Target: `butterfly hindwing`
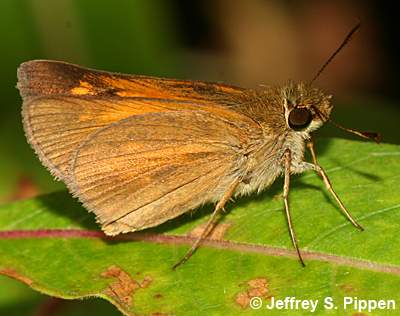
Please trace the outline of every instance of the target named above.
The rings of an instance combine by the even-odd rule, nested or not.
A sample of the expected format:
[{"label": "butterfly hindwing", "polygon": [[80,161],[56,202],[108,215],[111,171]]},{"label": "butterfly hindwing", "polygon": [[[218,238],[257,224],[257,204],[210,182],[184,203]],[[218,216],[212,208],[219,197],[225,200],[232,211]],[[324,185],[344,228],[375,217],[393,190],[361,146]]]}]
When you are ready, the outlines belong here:
[{"label": "butterfly hindwing", "polygon": [[154,226],[177,216],[206,202],[218,200],[228,186],[238,175],[237,168],[247,150],[251,139],[260,130],[249,121],[239,125],[204,111],[184,110],[134,116],[96,132],[77,150],[73,165],[72,181],[67,183],[74,194],[80,198],[86,208],[94,212],[106,233],[111,234],[138,230]]}]

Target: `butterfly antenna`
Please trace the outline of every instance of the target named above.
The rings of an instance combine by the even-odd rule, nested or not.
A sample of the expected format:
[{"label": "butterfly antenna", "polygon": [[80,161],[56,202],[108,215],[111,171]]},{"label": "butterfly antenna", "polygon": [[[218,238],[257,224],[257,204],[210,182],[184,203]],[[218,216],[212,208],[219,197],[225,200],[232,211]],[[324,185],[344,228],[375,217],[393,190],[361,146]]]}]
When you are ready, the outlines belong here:
[{"label": "butterfly antenna", "polygon": [[316,80],[325,69],[331,62],[342,49],[347,45],[352,38],[353,35],[357,32],[360,27],[360,22],[358,22],[351,30],[347,35],[341,44],[329,58],[323,65],[319,70],[317,73],[310,82],[310,85]]},{"label": "butterfly antenna", "polygon": [[344,127],[335,122],[330,119],[329,120],[332,124],[338,128],[351,133],[359,136],[363,138],[375,141],[376,143],[380,143],[381,141],[381,134],[376,132],[360,131]]},{"label": "butterfly antenna", "polygon": [[338,128],[366,139],[375,141],[376,143],[380,143],[382,138],[380,133],[375,132],[363,131],[359,131],[345,127],[337,123],[322,113],[318,108],[314,107],[313,108],[323,121],[328,121]]}]

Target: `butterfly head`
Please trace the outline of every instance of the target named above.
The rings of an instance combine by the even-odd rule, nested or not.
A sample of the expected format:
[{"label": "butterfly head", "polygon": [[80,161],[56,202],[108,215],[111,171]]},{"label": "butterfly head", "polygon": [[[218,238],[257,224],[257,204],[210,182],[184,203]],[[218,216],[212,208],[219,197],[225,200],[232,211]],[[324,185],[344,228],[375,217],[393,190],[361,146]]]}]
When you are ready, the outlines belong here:
[{"label": "butterfly head", "polygon": [[332,107],[330,100],[332,96],[324,94],[321,90],[312,87],[303,83],[296,84],[292,82],[290,82],[281,89],[281,94],[283,101],[283,109],[287,128],[296,131],[305,132],[309,133],[319,128],[322,124],[328,120]]}]

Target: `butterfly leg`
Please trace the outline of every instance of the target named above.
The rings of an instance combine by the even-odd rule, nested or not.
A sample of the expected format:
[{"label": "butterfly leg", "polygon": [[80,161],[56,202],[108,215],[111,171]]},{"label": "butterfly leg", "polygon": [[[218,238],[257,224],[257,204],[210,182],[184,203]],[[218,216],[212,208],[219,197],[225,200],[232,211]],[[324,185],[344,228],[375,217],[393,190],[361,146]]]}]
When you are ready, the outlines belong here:
[{"label": "butterfly leg", "polygon": [[208,221],[200,236],[196,239],[189,250],[173,267],[174,270],[179,266],[184,263],[192,256],[199,246],[202,240],[207,237],[207,235],[211,232],[215,225],[217,221],[216,220],[217,217],[223,209],[226,203],[230,200],[234,193],[237,187],[240,182],[240,179],[236,179],[229,187],[225,192],[222,197],[216,205],[213,212]]},{"label": "butterfly leg", "polygon": [[284,162],[284,179],[283,196],[285,208],[285,210],[290,234],[293,245],[296,250],[297,253],[300,261],[303,266],[305,266],[302,256],[299,249],[297,240],[295,232],[293,226],[290,211],[288,198],[289,192],[290,182],[291,162],[291,153],[290,149],[286,149],[283,156]]},{"label": "butterfly leg", "polygon": [[312,157],[313,163],[313,168],[319,175],[322,179],[327,189],[332,195],[336,201],[339,205],[341,210],[351,223],[357,228],[361,230],[365,229],[358,223],[357,222],[347,210],[346,208],[334,190],[328,177],[323,168],[318,164],[315,151],[313,139],[311,139],[307,142],[307,146],[310,151]]}]

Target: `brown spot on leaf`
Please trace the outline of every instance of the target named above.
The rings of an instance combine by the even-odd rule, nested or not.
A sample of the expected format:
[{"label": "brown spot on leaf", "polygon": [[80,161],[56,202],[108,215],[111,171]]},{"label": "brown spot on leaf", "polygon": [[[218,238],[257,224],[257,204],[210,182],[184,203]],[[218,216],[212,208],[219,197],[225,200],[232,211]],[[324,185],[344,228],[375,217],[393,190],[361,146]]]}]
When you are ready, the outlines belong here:
[{"label": "brown spot on leaf", "polygon": [[102,275],[100,276],[117,279],[112,283],[104,290],[104,293],[108,295],[124,305],[131,306],[133,302],[133,295],[138,289],[147,288],[151,283],[153,279],[149,276],[145,276],[142,282],[139,282],[131,277],[128,273],[117,266],[110,266],[107,270],[100,274]]},{"label": "brown spot on leaf", "polygon": [[153,312],[155,313],[151,313],[150,316],[167,316],[169,315],[164,313],[158,312]]},{"label": "brown spot on leaf", "polygon": [[236,297],[236,300],[235,300],[238,305],[239,305],[244,309],[248,307],[249,305],[250,299],[248,294],[241,292],[243,293],[239,293]]},{"label": "brown spot on leaf", "polygon": [[236,296],[235,302],[242,308],[244,309],[249,307],[249,305],[251,298],[255,297],[259,297],[265,300],[265,299],[269,299],[273,296],[269,292],[267,279],[263,278],[258,278],[247,281],[246,287],[247,287],[245,291],[238,293]]},{"label": "brown spot on leaf", "polygon": [[146,276],[140,285],[142,289],[143,288],[147,288],[151,283],[152,282],[152,278],[148,276]]},{"label": "brown spot on leaf", "polygon": [[153,297],[157,299],[159,299],[163,298],[163,295],[159,293],[158,293],[153,296]]},{"label": "brown spot on leaf", "polygon": [[[222,240],[227,231],[232,225],[228,223],[223,223],[216,225],[212,231],[208,234],[207,238],[215,240]],[[206,224],[203,224],[196,227],[190,232],[189,231],[189,236],[194,237],[200,237],[203,232],[205,228]]]},{"label": "brown spot on leaf", "polygon": [[348,294],[354,293],[355,291],[354,287],[352,285],[348,284],[341,284],[339,287],[341,290]]},{"label": "brown spot on leaf", "polygon": [[5,268],[0,270],[0,274],[2,274],[15,279],[28,285],[29,286],[33,285],[33,281],[27,277],[24,276],[19,273],[14,269],[10,268]]}]

